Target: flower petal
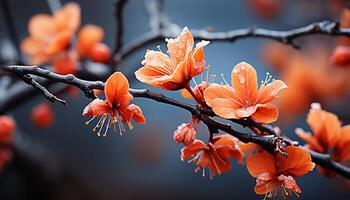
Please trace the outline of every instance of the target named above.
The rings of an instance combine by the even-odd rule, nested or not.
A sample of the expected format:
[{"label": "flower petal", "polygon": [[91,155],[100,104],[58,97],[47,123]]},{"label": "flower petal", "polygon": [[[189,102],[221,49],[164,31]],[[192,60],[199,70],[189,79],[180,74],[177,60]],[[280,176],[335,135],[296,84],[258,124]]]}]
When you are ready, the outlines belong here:
[{"label": "flower petal", "polygon": [[314,103],[311,108],[307,117],[307,122],[312,129],[315,136],[319,143],[324,149],[326,151],[334,147],[338,140],[341,135],[341,124],[337,116],[332,113],[322,110],[319,104]]},{"label": "flower petal", "polygon": [[50,39],[50,36],[54,35],[57,31],[57,29],[54,23],[53,24],[53,19],[50,15],[44,14],[37,14],[30,19],[28,26],[28,30],[31,37],[38,39],[45,40]]},{"label": "flower petal", "polygon": [[52,54],[58,53],[66,49],[70,43],[71,41],[72,35],[73,37],[72,32],[68,31],[62,31],[58,33],[53,37],[52,38],[46,49],[47,54],[54,55]]},{"label": "flower petal", "polygon": [[189,56],[187,56],[187,58],[180,62],[176,67],[174,71],[171,75],[171,77],[173,80],[175,82],[179,84],[184,86],[186,84],[192,79],[195,74],[194,63],[194,59]]},{"label": "flower petal", "polygon": [[87,24],[82,27],[78,35],[77,40],[77,49],[81,57],[82,56],[87,56],[94,45],[101,41],[103,41],[102,40],[104,36],[104,30],[99,26],[93,25],[91,24]]},{"label": "flower petal", "polygon": [[71,3],[67,3],[63,8],[64,9],[57,10],[54,14],[54,22],[56,27],[60,30],[67,30],[73,33],[74,32],[79,28],[81,21],[81,12],[79,4],[72,2]]},{"label": "flower petal", "polygon": [[42,40],[37,39],[30,37],[29,37],[25,39],[21,42],[21,51],[29,55],[33,55],[38,53],[38,52],[42,51],[42,50],[45,46]]},{"label": "flower petal", "polygon": [[205,62],[204,49],[202,49],[210,43],[209,41],[204,41],[204,40],[196,44],[196,48],[193,50],[192,55],[193,58],[195,63],[194,66],[194,74],[197,75],[203,72],[205,68]]},{"label": "flower petal", "polygon": [[126,109],[121,112],[123,112],[122,114],[125,119],[125,120],[130,121],[130,119],[132,119],[136,122],[142,124],[146,123],[145,122],[145,118],[140,107],[134,104],[130,104]]},{"label": "flower petal", "polygon": [[184,28],[181,33],[177,38],[173,39],[169,39],[167,40],[168,44],[167,43],[168,50],[172,59],[175,63],[176,64],[178,64],[186,58],[188,54],[192,51],[194,43],[194,39],[191,33],[186,26]]},{"label": "flower petal", "polygon": [[257,181],[256,185],[254,189],[255,193],[259,195],[264,195],[268,193],[274,189],[275,187],[276,186],[274,181],[271,181],[273,177],[273,175],[265,172],[266,173],[263,173],[258,176],[256,181]]},{"label": "flower petal", "polygon": [[270,102],[276,98],[277,98],[278,93],[283,89],[288,88],[286,84],[282,81],[280,80],[276,80],[271,83],[267,84],[268,85],[262,84],[261,87],[259,89],[258,96],[256,102],[257,103],[262,104]]},{"label": "flower petal", "polygon": [[296,193],[301,193],[301,189],[300,188],[297,184],[293,177],[291,176],[280,175],[279,177],[278,175],[278,180],[284,187],[284,188],[294,191]]},{"label": "flower petal", "polygon": [[342,127],[341,139],[339,140],[335,147],[335,152],[334,150],[333,155],[334,159],[340,162],[350,160],[350,125],[349,125]]},{"label": "flower petal", "polygon": [[236,95],[233,90],[233,89],[228,86],[219,85],[214,83],[204,90],[204,97],[206,102],[213,110],[218,116],[230,119],[231,118],[238,118],[237,114],[235,110],[242,107],[242,104],[237,99]]},{"label": "flower petal", "polygon": [[85,116],[89,116],[98,117],[103,115],[106,114],[111,111],[112,108],[111,107],[107,102],[97,98],[98,99],[95,99],[91,102],[85,107],[82,115]]},{"label": "flower petal", "polygon": [[206,144],[203,141],[199,140],[195,140],[194,142],[187,146],[181,149],[181,160],[185,160],[192,156],[193,156],[197,153],[202,150],[208,150],[208,148]]},{"label": "flower petal", "polygon": [[324,153],[324,150],[322,146],[318,143],[317,139],[308,132],[306,132],[300,128],[297,128],[295,131],[295,132],[299,138],[300,138],[310,145],[310,147],[314,150],[318,152],[320,152]]},{"label": "flower petal", "polygon": [[107,80],[105,86],[105,95],[109,104],[113,107],[117,107],[120,109],[126,108],[130,102],[133,98],[131,94],[128,92],[129,88],[129,84],[127,78],[120,72],[116,72],[110,76]]},{"label": "flower petal", "polygon": [[218,154],[221,158],[229,159],[231,156],[235,159],[237,160],[241,160],[243,156],[243,155],[240,148],[238,144],[238,139],[228,134],[223,134],[219,136],[218,136],[213,139],[213,144]]},{"label": "flower petal", "polygon": [[312,171],[315,166],[316,165],[312,162],[310,154],[300,147],[291,146],[287,146],[285,150],[288,154],[287,158],[283,157],[281,154],[277,154],[276,157],[276,164],[279,171],[281,173],[293,176],[294,177],[298,177],[303,176],[309,172]]},{"label": "flower petal", "polygon": [[267,172],[273,176],[277,173],[275,163],[275,156],[265,151],[260,151],[262,152],[257,152],[257,153],[248,157],[247,162],[247,168],[250,175],[254,177],[258,177],[260,174],[265,173]]},{"label": "flower petal", "polygon": [[253,105],[255,102],[258,94],[258,90],[257,75],[256,71],[250,64],[243,62],[241,62],[234,67],[231,73],[231,79],[232,85],[234,89],[242,104],[247,105]]},{"label": "flower petal", "polygon": [[256,106],[256,111],[251,116],[252,119],[258,122],[263,123],[270,123],[275,122],[278,118],[279,114],[278,113],[278,108],[275,106],[271,104],[262,104],[264,105],[259,104],[257,105]]}]

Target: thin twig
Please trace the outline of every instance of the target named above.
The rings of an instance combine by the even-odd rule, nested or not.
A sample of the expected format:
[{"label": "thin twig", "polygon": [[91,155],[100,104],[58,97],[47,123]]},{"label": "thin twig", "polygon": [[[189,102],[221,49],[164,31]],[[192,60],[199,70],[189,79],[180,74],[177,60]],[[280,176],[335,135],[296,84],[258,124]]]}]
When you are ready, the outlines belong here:
[{"label": "thin twig", "polygon": [[55,101],[62,103],[60,104],[66,105],[67,103],[66,101],[59,98],[50,92],[43,86],[29,75],[27,74],[22,74],[24,75],[20,75],[20,78],[26,83],[41,92],[43,96],[51,102],[57,102]]}]

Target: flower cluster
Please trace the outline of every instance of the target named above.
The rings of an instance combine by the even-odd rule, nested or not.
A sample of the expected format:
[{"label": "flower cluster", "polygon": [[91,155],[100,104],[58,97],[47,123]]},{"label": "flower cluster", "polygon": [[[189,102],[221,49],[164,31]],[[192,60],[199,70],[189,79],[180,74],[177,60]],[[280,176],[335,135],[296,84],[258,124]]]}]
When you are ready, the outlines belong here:
[{"label": "flower cluster", "polygon": [[[267,73],[267,76],[259,88],[257,74],[253,66],[244,62],[239,63],[231,71],[231,87],[222,75],[225,84],[214,83],[215,75],[209,75],[205,60],[204,47],[208,45],[209,41],[201,41],[193,49],[194,41],[193,36],[186,26],[176,39],[167,39],[169,56],[161,51],[148,50],[142,63],[142,67],[135,72],[136,78],[142,82],[161,89],[174,91],[181,90],[181,94],[186,98],[193,98],[199,106],[213,111],[217,116],[227,119],[237,119],[248,118],[261,123],[272,123],[278,119],[278,108],[272,103],[278,96],[279,92],[288,87],[282,80],[271,80],[271,75]],[[314,165],[309,154],[301,148],[292,146],[285,148],[286,158],[279,154],[272,154],[265,151],[257,145],[249,143],[245,144],[235,137],[228,134],[215,135],[209,128],[209,139],[207,143],[200,139],[201,135],[197,131],[200,121],[194,115],[189,122],[180,124],[174,132],[174,141],[184,145],[181,151],[181,160],[185,160],[196,165],[195,172],[201,171],[204,177],[207,173],[212,178],[223,173],[230,171],[232,167],[231,157],[243,164],[247,164],[247,168],[251,175],[257,179],[257,185],[255,189],[257,194],[264,194],[268,197],[276,197],[279,191],[283,191],[282,196],[287,196],[293,193],[300,194],[301,190],[293,179],[304,175],[313,169]],[[197,85],[194,77],[203,73],[207,71],[206,80]],[[90,113],[91,106],[87,106],[85,113]],[[191,87],[190,81],[195,82],[195,86]]]},{"label": "flower cluster", "polygon": [[[104,36],[104,30],[100,27],[95,25],[89,24],[82,27],[79,32],[75,40],[75,35],[79,28],[81,23],[80,6],[76,3],[68,3],[63,8],[56,11],[52,15],[42,14],[37,14],[31,18],[28,25],[29,36],[21,42],[21,50],[29,56],[31,64],[43,64],[50,63],[54,68],[57,73],[64,74],[75,73],[79,64],[79,60],[83,58],[88,58],[96,62],[106,63],[110,57],[109,49],[105,44],[101,42]],[[75,44],[72,43],[76,40]]]},{"label": "flower cluster", "polygon": [[[197,85],[194,78],[210,68],[205,64],[203,47],[210,43],[205,41],[197,43],[197,47],[193,49],[193,36],[186,26],[176,39],[167,39],[170,57],[160,51],[147,51],[142,67],[135,72],[137,79],[152,86],[166,90],[181,91],[182,96],[196,100],[198,108],[211,110],[218,116],[224,119],[232,120],[247,119],[264,124],[275,122],[278,118],[278,108],[272,103],[278,96],[279,92],[288,87],[282,80],[271,80],[271,75],[267,73],[259,88],[256,70],[250,64],[242,62],[233,67],[230,86],[222,75],[225,84],[214,83],[215,74],[211,78],[207,72],[206,80]],[[299,196],[302,190],[297,184],[295,178],[303,176],[312,170],[315,165],[311,160],[311,156],[304,148],[290,144],[278,146],[279,151],[273,152],[268,151],[254,143],[244,143],[237,138],[229,134],[217,134],[208,126],[208,142],[204,142],[201,134],[197,133],[201,121],[198,116],[193,115],[190,121],[182,124],[174,131],[173,138],[176,143],[185,145],[181,150],[181,160],[196,164],[195,172],[201,171],[203,177],[209,174],[210,179],[232,169],[231,158],[246,166],[252,177],[256,178],[255,192],[271,199],[280,196],[284,198],[293,194]],[[120,135],[125,130],[124,123],[133,128],[131,120],[141,124],[145,123],[145,119],[141,110],[138,106],[129,103],[134,99],[129,90],[129,82],[121,72],[114,72],[105,83],[104,91],[105,101],[97,98],[87,105],[83,112],[83,116],[92,116],[91,120],[87,121],[87,125],[97,117],[100,118],[93,130],[97,132],[97,136],[106,136],[110,127],[118,124]],[[307,149],[322,153],[327,153],[333,149],[332,158],[340,163],[350,158],[348,126],[342,127],[336,116],[321,109],[318,105],[314,103],[307,120],[314,132],[314,137],[298,128],[297,135],[308,142]],[[195,87],[189,86],[192,79],[196,83]],[[340,135],[345,139],[339,141]],[[205,119],[211,117],[204,114]]]}]

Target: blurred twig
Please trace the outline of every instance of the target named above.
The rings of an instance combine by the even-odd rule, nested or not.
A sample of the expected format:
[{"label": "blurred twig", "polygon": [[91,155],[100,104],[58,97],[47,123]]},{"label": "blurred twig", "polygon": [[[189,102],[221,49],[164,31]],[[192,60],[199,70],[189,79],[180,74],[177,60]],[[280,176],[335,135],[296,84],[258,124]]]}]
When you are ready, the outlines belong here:
[{"label": "blurred twig", "polygon": [[4,21],[6,25],[8,33],[8,36],[12,42],[16,50],[17,55],[18,57],[18,61],[15,63],[23,63],[22,60],[22,54],[20,50],[20,43],[14,20],[8,0],[0,0],[2,13],[3,13]]},{"label": "blurred twig", "polygon": [[122,46],[123,44],[123,38],[124,28],[123,15],[124,7],[127,2],[127,0],[117,0],[115,4],[116,26],[116,30],[115,43],[114,48],[113,55],[117,53]]},{"label": "blurred twig", "polygon": [[[261,146],[265,149],[271,152],[279,151],[281,153],[285,153],[280,149],[285,146],[293,144],[297,142],[287,140],[283,137],[277,136],[273,128],[266,125],[261,124],[250,119],[242,119],[246,121],[237,120],[234,122],[243,126],[247,126],[253,129],[255,128],[268,133],[271,135],[265,136],[261,136],[257,134],[251,134],[239,132],[232,128],[232,126],[228,124],[223,124],[209,117],[218,117],[209,109],[179,101],[168,97],[162,94],[153,92],[147,89],[134,89],[130,88],[129,92],[135,97],[151,99],[163,103],[178,107],[188,111],[194,116],[199,119],[208,126],[208,128],[216,133],[220,130],[230,134],[236,137],[244,143],[252,142]],[[14,73],[20,76],[24,76],[29,74],[74,86],[78,88],[85,93],[86,97],[95,98],[93,94],[93,89],[104,90],[104,83],[99,81],[89,81],[77,78],[72,75],[61,75],[33,66],[7,66],[2,68],[2,70]],[[310,154],[314,162],[325,168],[333,171],[345,178],[350,179],[350,169],[332,160],[329,155],[317,153],[306,149]]]}]

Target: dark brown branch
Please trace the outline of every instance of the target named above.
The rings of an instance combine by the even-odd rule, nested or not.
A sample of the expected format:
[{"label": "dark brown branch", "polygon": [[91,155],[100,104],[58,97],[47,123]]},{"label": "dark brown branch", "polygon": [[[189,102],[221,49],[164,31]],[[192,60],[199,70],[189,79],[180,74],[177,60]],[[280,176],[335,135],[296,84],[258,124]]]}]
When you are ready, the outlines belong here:
[{"label": "dark brown branch", "polygon": [[115,8],[116,24],[116,29],[115,44],[114,48],[113,55],[115,55],[123,45],[123,36],[124,28],[123,15],[124,7],[127,2],[127,0],[117,0],[115,4]]},{"label": "dark brown branch", "polygon": [[[310,35],[320,34],[334,36],[350,36],[350,29],[346,28],[339,28],[338,23],[330,21],[325,20],[325,21],[318,22],[302,27],[290,30],[284,31],[277,31],[254,27],[234,30],[226,32],[209,32],[205,30],[191,30],[195,39],[199,40],[220,41],[224,41],[233,42],[239,39],[248,38],[262,38],[274,40],[285,44],[293,46],[295,48],[301,48],[295,43],[295,39],[305,36]],[[173,38],[180,34],[181,28],[176,24],[173,23],[162,29],[153,30],[140,36],[140,37],[122,47],[119,53],[116,54],[116,58],[120,59],[124,59],[132,53],[138,50],[155,41],[162,40],[169,38]]]},{"label": "dark brown branch", "polygon": [[56,101],[61,103],[61,104],[65,105],[67,104],[66,101],[59,98],[50,92],[43,86],[29,75],[27,74],[23,74],[25,75],[20,75],[20,78],[26,83],[41,92],[43,96],[51,102],[56,102]]},{"label": "dark brown branch", "polygon": [[[274,129],[266,125],[262,125],[249,119],[243,119],[243,121],[238,120],[235,122],[244,126],[255,127],[264,131],[271,131],[271,135],[265,136],[260,136],[256,134],[251,134],[239,132],[232,128],[232,126],[228,124],[223,124],[209,117],[215,115],[209,110],[205,110],[197,106],[172,99],[162,94],[157,93],[144,89],[134,89],[130,88],[130,93],[135,97],[150,99],[163,103],[175,106],[181,108],[190,112],[191,114],[199,119],[208,126],[210,130],[214,131],[214,133],[218,133],[220,130],[230,134],[236,137],[243,142],[252,142],[258,144],[268,151],[272,152],[279,148],[277,142],[284,141],[273,132]],[[54,81],[72,85],[83,91],[87,97],[94,98],[93,89],[104,90],[104,83],[97,81],[89,81],[77,78],[72,75],[61,75],[33,66],[7,66],[2,68],[2,70],[14,73],[20,76],[27,75],[34,75]],[[345,178],[350,179],[350,169],[330,159],[329,155],[325,154],[322,154],[307,150],[310,154],[314,162],[325,168],[333,171]]]}]

